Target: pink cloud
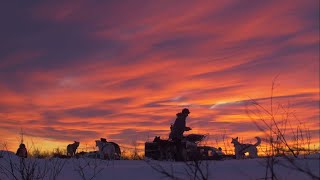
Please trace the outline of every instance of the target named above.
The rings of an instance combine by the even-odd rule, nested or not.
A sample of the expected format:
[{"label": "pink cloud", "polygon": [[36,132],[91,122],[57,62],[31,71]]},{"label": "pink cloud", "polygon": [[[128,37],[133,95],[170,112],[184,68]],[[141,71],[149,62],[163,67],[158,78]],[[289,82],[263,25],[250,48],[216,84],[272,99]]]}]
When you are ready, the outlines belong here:
[{"label": "pink cloud", "polygon": [[[81,1],[67,3],[45,2],[32,6],[31,11],[32,17],[25,16],[34,29],[26,29],[27,35],[18,35],[24,39],[32,39],[27,50],[18,45],[14,52],[4,57],[0,65],[7,72],[1,72],[0,90],[4,97],[0,100],[0,109],[5,109],[0,115],[6,119],[1,123],[0,135],[8,134],[8,139],[15,137],[20,128],[11,122],[18,123],[28,131],[29,136],[47,138],[63,143],[65,138],[88,142],[106,135],[126,145],[130,144],[130,138],[134,133],[142,142],[148,134],[168,136],[169,126],[175,119],[175,114],[184,107],[190,107],[192,113],[188,121],[194,128],[195,132],[219,134],[221,129],[227,129],[230,137],[239,135],[249,138],[248,133],[259,134],[259,130],[251,124],[244,110],[248,97],[263,99],[269,97],[272,79],[279,73],[279,85],[276,89],[277,95],[288,97],[284,101],[293,101],[299,117],[308,119],[311,124],[317,120],[314,104],[317,100],[319,67],[317,47],[317,35],[308,10],[314,11],[313,4],[296,1],[279,2],[273,1],[254,3],[249,6],[246,2],[220,1],[207,1],[200,3],[188,1],[183,3],[171,2],[130,1],[127,5],[106,1],[99,4]],[[20,38],[12,37],[14,41],[23,43]],[[100,127],[109,128],[108,132]],[[305,94],[312,94],[312,96],[301,96]]]}]

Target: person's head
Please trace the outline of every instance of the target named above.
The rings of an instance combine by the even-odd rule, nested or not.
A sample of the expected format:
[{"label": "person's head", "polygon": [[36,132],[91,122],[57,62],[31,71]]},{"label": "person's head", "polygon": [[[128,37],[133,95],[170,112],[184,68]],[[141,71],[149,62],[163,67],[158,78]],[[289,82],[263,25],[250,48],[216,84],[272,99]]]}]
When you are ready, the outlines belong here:
[{"label": "person's head", "polygon": [[21,143],[19,146],[19,148],[25,148],[25,144]]},{"label": "person's head", "polygon": [[190,113],[189,109],[185,108],[183,109],[182,110],[182,114],[186,116],[188,116]]}]

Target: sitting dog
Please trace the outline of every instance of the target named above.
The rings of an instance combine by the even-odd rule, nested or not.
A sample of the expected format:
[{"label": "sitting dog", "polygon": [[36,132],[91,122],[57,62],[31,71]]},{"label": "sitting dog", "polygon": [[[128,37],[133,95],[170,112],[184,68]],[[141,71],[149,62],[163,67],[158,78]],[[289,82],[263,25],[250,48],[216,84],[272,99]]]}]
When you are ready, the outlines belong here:
[{"label": "sitting dog", "polygon": [[257,158],[258,156],[257,152],[258,154],[257,146],[261,144],[261,139],[258,137],[254,137],[257,139],[257,143],[253,144],[242,144],[238,141],[238,137],[236,138],[232,138],[231,144],[232,143],[233,143],[235,148],[235,153],[236,159],[243,159],[245,155],[244,155],[247,151],[249,154],[248,158]]},{"label": "sitting dog", "polygon": [[22,158],[27,158],[27,150],[25,146],[25,144],[21,143],[19,146],[18,151],[17,149],[16,155]]},{"label": "sitting dog", "polygon": [[74,143],[73,144],[69,144],[67,147],[67,156],[71,156],[71,157],[75,155],[77,149],[80,143],[81,142],[74,141]]},{"label": "sitting dog", "polygon": [[160,154],[159,160],[173,160],[174,158],[175,147],[173,143],[173,142],[166,140],[160,139],[160,136],[155,136],[154,140],[152,141],[158,143],[158,146]]}]

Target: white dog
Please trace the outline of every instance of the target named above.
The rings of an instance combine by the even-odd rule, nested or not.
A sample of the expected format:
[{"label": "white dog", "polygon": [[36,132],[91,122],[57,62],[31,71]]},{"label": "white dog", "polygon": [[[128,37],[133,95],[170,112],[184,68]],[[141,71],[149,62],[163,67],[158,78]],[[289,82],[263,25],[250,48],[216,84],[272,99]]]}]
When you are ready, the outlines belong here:
[{"label": "white dog", "polygon": [[73,156],[74,156],[78,147],[80,143],[81,142],[74,141],[74,143],[73,144],[69,144],[67,147],[67,156],[70,156],[68,155]]},{"label": "white dog", "polygon": [[112,160],[115,159],[115,155],[116,153],[114,145],[111,143],[105,142],[99,141],[101,140],[96,140],[96,146],[98,146],[99,150],[100,158],[103,159],[108,159]]},{"label": "white dog", "polygon": [[238,137],[236,138],[232,138],[232,139],[231,143],[233,143],[235,148],[235,151],[236,159],[239,159],[244,158],[244,155],[247,151],[249,154],[248,158],[257,158],[258,156],[257,152],[258,154],[257,146],[261,144],[261,139],[258,137],[254,137],[257,139],[257,143],[253,144],[242,144],[238,141]]}]

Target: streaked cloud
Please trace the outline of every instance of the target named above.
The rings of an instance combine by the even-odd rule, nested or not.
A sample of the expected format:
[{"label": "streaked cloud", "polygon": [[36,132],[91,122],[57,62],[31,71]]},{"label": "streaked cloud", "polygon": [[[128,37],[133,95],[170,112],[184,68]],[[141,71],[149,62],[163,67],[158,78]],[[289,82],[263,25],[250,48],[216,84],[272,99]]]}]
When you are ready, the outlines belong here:
[{"label": "streaked cloud", "polygon": [[[0,100],[0,136],[7,137],[2,141],[8,141],[11,148],[17,147],[16,137],[22,127],[29,137],[39,137],[39,141],[56,142],[59,146],[73,140],[78,140],[89,144],[102,136],[128,146],[134,137],[136,141],[142,142],[155,135],[168,136],[170,123],[174,122],[176,113],[185,107],[189,107],[191,112],[188,122],[193,128],[193,133],[208,133],[212,136],[218,136],[225,129],[230,137],[241,136],[247,140],[260,133],[247,115],[245,109],[251,98],[268,107],[272,81],[275,76],[279,75],[274,93],[274,103],[290,104],[297,117],[315,132],[320,129],[316,125],[319,119],[319,15],[319,1],[271,1],[261,2],[243,1],[239,2],[229,1],[183,1],[170,1],[154,2],[141,0],[120,2],[116,1],[90,2],[81,0],[62,2],[6,2],[0,8],[0,19],[2,25],[0,51],[0,91],[2,96]],[[319,140],[319,136],[314,133],[313,141]]]}]

